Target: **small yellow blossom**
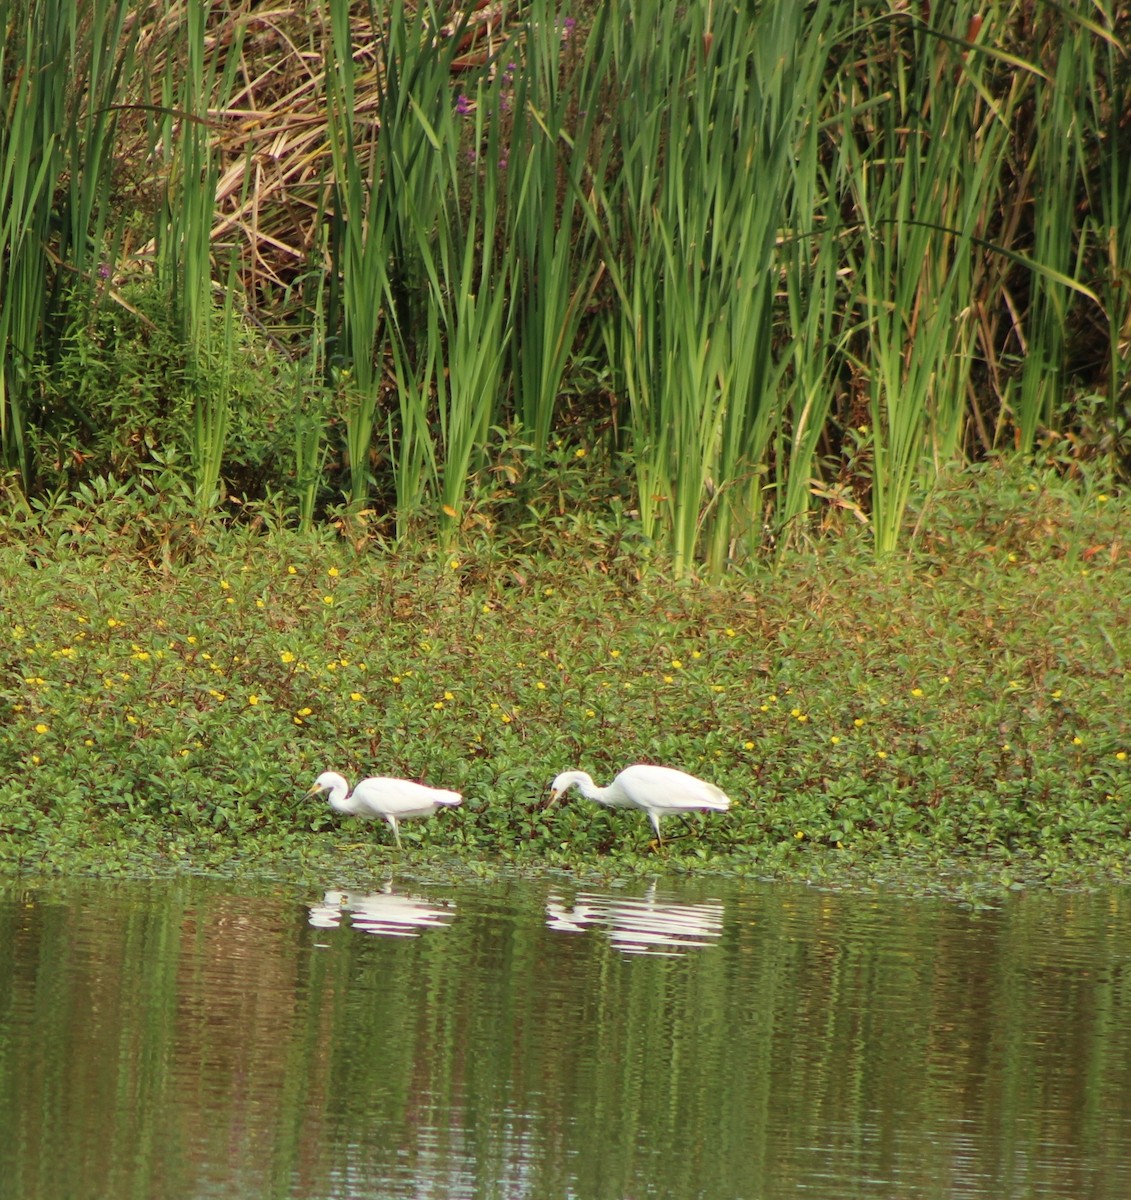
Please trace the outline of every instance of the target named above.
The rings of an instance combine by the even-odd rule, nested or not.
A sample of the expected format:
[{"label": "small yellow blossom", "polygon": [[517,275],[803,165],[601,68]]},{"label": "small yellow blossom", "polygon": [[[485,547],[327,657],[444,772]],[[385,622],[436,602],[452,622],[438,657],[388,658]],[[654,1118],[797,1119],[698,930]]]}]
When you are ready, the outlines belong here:
[{"label": "small yellow blossom", "polygon": [[340,574],[339,570],[336,566],[332,566],[327,569],[327,575],[331,578],[338,578]]},{"label": "small yellow blossom", "polygon": [[794,833],[794,838],[798,840],[802,840],[806,837],[804,831],[799,830]]},{"label": "small yellow blossom", "polygon": [[1101,493],[1097,495],[1097,503],[1104,504],[1108,502],[1109,498],[1107,494]]},{"label": "small yellow blossom", "polygon": [[1083,744],[1083,739],[1079,736],[1074,736],[1072,740],[1072,745],[1079,746]]},{"label": "small yellow blossom", "polygon": [[672,659],[670,664],[673,670],[678,670],[682,668],[682,662],[678,659]]},{"label": "small yellow blossom", "polygon": [[730,627],[726,627],[724,631],[724,635],[731,638],[735,637],[736,633],[734,629]]},{"label": "small yellow blossom", "polygon": [[864,718],[856,718],[853,722],[854,726],[857,728],[863,727],[865,723]]},{"label": "small yellow blossom", "polygon": [[303,718],[312,714],[312,709],[309,707],[303,707],[298,710],[298,715]]},{"label": "small yellow blossom", "polygon": [[135,660],[144,662],[150,660],[150,653],[146,651],[139,651],[130,656]]},{"label": "small yellow blossom", "polygon": [[511,723],[513,719],[511,715],[507,713],[503,713],[501,717],[502,722],[507,724]]},{"label": "small yellow blossom", "polygon": [[138,717],[131,713],[126,715],[126,722],[132,725],[137,725],[139,721]]},{"label": "small yellow blossom", "polygon": [[288,565],[287,570],[288,575],[295,575],[297,572],[297,568],[293,565]]},{"label": "small yellow blossom", "polygon": [[755,742],[748,740],[744,744],[744,749],[749,750],[753,750],[755,747]]},{"label": "small yellow blossom", "polygon": [[830,740],[831,744],[836,745],[840,744],[841,738],[837,735],[831,735]]},{"label": "small yellow blossom", "polygon": [[436,701],[432,706],[434,710],[439,710],[443,709],[444,705],[444,701]]},{"label": "small yellow blossom", "polygon": [[587,450],[583,447],[578,447],[574,452],[574,458],[581,459],[587,456]]},{"label": "small yellow blossom", "polygon": [[662,677],[664,682],[669,684],[674,682],[674,678],[671,674],[666,674]]},{"label": "small yellow blossom", "polygon": [[697,650],[693,650],[691,653],[691,659],[698,659],[702,657],[701,652]]},{"label": "small yellow blossom", "polygon": [[621,652],[619,649],[614,649],[610,651],[610,655],[612,658],[616,658],[620,656]]},{"label": "small yellow blossom", "polygon": [[399,685],[402,681],[402,677],[398,675],[391,676],[391,682],[396,685]]},{"label": "small yellow blossom", "polygon": [[115,618],[111,617],[107,619],[107,628],[115,628],[120,626],[121,622]]},{"label": "small yellow blossom", "polygon": [[285,664],[289,664],[294,662],[296,657],[293,652],[288,650],[280,652],[280,656],[281,662]]},{"label": "small yellow blossom", "polygon": [[255,604],[257,608],[265,608],[266,604],[265,600],[261,597],[256,599]]},{"label": "small yellow blossom", "polygon": [[724,685],[719,685],[711,685],[711,690],[715,693],[721,693],[725,691]]},{"label": "small yellow blossom", "polygon": [[258,704],[260,699],[259,695],[253,693],[248,696],[247,701],[250,706],[254,706]]},{"label": "small yellow blossom", "polygon": [[49,730],[49,726],[46,724],[41,722],[36,724],[35,728],[35,732],[39,734],[46,734]]},{"label": "small yellow blossom", "polygon": [[332,606],[334,602],[334,597],[331,595],[324,595],[322,598],[323,603],[328,606]]},{"label": "small yellow blossom", "polygon": [[459,559],[451,559],[448,565],[451,570],[458,570],[461,565]]},{"label": "small yellow blossom", "polygon": [[350,693],[350,700],[354,702],[359,702],[363,700],[363,695],[360,693],[355,691]]},{"label": "small yellow blossom", "polygon": [[885,759],[888,757],[887,752],[883,750],[879,750],[877,753],[877,757],[881,759]]},{"label": "small yellow blossom", "polygon": [[94,740],[91,738],[85,738],[83,744],[87,747],[92,747],[94,744]]},{"label": "small yellow blossom", "polygon": [[595,718],[596,714],[595,710],[591,709],[586,709],[585,713],[586,717],[591,718]]},{"label": "small yellow blossom", "polygon": [[916,687],[911,690],[911,695],[916,698],[919,698],[923,696],[923,689],[919,687]]},{"label": "small yellow blossom", "polygon": [[221,580],[219,584],[220,588],[225,591],[229,590],[230,586],[229,582],[225,580]]},{"label": "small yellow blossom", "polygon": [[481,607],[481,612],[486,614],[491,612],[491,606],[487,603],[483,603]]},{"label": "small yellow blossom", "polygon": [[535,683],[535,688],[539,690],[546,690],[546,684],[540,680]]},{"label": "small yellow blossom", "polygon": [[443,699],[446,701],[450,701],[454,700],[454,696],[452,692],[448,691],[443,692]]},{"label": "small yellow blossom", "polygon": [[1115,757],[1118,761],[1125,761],[1127,758],[1127,753],[1121,750],[1116,752]]},{"label": "small yellow blossom", "polygon": [[38,754],[33,754],[31,757],[31,763],[34,765],[39,765],[42,760]]}]

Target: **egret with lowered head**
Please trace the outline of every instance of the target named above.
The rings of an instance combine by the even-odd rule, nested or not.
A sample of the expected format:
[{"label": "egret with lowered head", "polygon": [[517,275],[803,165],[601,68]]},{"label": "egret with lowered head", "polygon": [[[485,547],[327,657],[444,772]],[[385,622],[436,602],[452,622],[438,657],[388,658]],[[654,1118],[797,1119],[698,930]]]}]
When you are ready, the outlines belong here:
[{"label": "egret with lowered head", "polygon": [[462,800],[461,793],[429,787],[412,781],[386,777],[371,777],[360,781],[350,795],[348,781],[337,773],[329,771],[319,775],[307,794],[327,792],[329,804],[335,811],[368,819],[384,818],[392,828],[397,846],[401,846],[398,823],[402,819],[432,815],[438,808],[458,806]]},{"label": "egret with lowered head", "polygon": [[731,802],[724,792],[716,786],[676,769],[648,764],[636,764],[623,769],[607,787],[598,787],[587,773],[579,770],[566,771],[556,777],[551,786],[551,802],[575,787],[587,798],[611,808],[637,808],[646,812],[656,835],[657,842],[662,845],[660,818],[667,813],[680,813],[698,810],[727,811]]}]

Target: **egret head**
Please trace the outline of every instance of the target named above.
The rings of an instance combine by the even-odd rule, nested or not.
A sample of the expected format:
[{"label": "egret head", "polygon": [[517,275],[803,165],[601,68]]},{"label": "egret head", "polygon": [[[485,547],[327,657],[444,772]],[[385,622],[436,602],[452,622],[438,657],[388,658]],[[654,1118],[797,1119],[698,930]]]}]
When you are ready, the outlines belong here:
[{"label": "egret head", "polygon": [[348,783],[343,777],[334,772],[327,771],[320,774],[315,781],[307,791],[306,795],[312,795],[326,791],[332,791],[339,787],[348,791]]}]

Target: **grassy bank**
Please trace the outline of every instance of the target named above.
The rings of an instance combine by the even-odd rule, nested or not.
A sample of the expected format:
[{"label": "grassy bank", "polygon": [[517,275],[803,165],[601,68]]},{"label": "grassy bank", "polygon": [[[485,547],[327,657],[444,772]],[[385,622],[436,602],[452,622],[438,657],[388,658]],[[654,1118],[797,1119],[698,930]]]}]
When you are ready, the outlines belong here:
[{"label": "grassy bank", "polygon": [[[1127,501],[1088,484],[996,465],[936,493],[915,558],[877,564],[870,543],[847,536],[720,587],[671,582],[624,529],[604,528],[570,509],[519,544],[468,540],[454,550],[378,554],[343,537],[202,527],[183,531],[176,554],[156,554],[155,516],[111,501],[9,524],[0,539],[0,602],[7,617],[0,681],[0,864],[11,870],[317,872],[329,866],[375,872],[394,862],[488,872],[504,865],[607,871],[711,869],[789,877],[900,879],[929,887],[966,870],[998,882],[1123,877],[1131,828]],[[673,820],[663,856],[652,854],[642,814],[607,812],[579,799],[547,809],[546,789],[555,772],[580,765],[604,783],[621,766],[640,759],[674,765],[716,781],[735,801],[729,814]],[[341,819],[302,792],[327,767],[349,775],[393,773],[464,791],[463,808],[404,828],[404,852],[395,852],[387,829]]]}]

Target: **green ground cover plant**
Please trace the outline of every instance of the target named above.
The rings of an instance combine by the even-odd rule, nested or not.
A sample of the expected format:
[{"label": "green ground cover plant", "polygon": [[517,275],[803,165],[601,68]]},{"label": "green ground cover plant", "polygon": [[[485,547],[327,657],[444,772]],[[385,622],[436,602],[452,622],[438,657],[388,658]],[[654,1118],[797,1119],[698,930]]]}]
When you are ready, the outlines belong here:
[{"label": "green ground cover plant", "polygon": [[[121,871],[195,870],[293,872],[327,860],[375,871],[390,863],[447,863],[457,870],[561,868],[582,871],[716,870],[815,878],[912,878],[927,887],[971,870],[1004,882],[1124,877],[1131,829],[1127,503],[1091,481],[999,464],[957,479],[935,499],[929,533],[914,560],[876,564],[864,538],[838,537],[817,551],[716,587],[676,580],[617,530],[600,533],[573,514],[549,520],[550,551],[484,538],[396,553],[321,534],[258,535],[215,521],[164,561],[138,531],[151,521],[134,496],[107,496],[7,522],[0,545],[0,602],[7,617],[0,661],[0,863],[7,869]],[[670,820],[670,841],[656,854],[640,813],[608,812],[579,800],[547,808],[547,786],[557,771],[580,765],[603,783],[630,761],[664,762],[713,780],[734,799],[730,813]],[[396,774],[463,791],[464,807],[404,828],[399,854],[383,828],[343,820],[303,791],[324,768],[348,775]]]}]

